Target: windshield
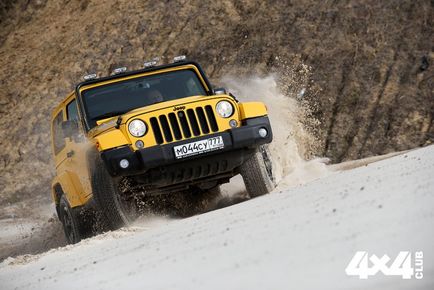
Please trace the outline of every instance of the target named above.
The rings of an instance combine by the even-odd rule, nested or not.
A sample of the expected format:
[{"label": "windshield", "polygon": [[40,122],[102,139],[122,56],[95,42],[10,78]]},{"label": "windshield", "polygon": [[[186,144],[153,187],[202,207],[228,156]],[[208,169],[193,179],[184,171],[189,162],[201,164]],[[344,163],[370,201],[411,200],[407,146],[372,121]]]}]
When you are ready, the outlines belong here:
[{"label": "windshield", "polygon": [[86,90],[82,92],[82,98],[90,128],[96,126],[96,121],[125,113],[134,109],[166,101],[193,96],[206,95],[206,92],[198,77],[194,71],[190,70],[182,70],[136,78],[105,85]]}]

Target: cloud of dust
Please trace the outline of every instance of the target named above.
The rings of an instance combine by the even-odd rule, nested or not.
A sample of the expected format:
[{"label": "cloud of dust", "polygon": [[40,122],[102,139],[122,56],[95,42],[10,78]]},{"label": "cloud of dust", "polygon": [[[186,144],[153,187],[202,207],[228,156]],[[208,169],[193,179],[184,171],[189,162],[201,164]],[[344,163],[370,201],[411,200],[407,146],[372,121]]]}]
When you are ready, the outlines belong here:
[{"label": "cloud of dust", "polygon": [[272,126],[274,139],[270,146],[270,150],[273,157],[273,165],[275,169],[276,179],[279,184],[279,188],[303,184],[307,182],[318,178],[327,175],[329,171],[326,166],[327,159],[314,158],[308,161],[308,156],[312,156],[314,152],[312,151],[317,141],[313,133],[308,130],[304,124],[312,124],[314,120],[309,120],[308,108],[299,101],[306,92],[306,87],[301,87],[295,94],[287,90],[286,94],[283,93],[281,84],[289,85],[294,82],[293,77],[288,74],[282,76],[277,74],[271,74],[264,77],[253,76],[243,77],[227,75],[223,77],[221,81],[241,102],[256,101],[261,101],[265,103],[268,109],[270,121]]}]

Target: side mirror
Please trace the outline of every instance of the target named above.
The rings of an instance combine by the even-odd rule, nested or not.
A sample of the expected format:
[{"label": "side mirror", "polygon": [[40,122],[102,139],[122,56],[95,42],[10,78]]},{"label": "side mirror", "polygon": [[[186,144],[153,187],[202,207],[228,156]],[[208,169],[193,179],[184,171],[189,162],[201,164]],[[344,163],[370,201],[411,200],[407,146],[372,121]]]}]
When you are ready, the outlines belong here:
[{"label": "side mirror", "polygon": [[227,92],[226,88],[215,88],[214,90],[214,94],[216,95],[220,95],[227,94]]},{"label": "side mirror", "polygon": [[66,120],[68,121],[63,121],[61,125],[64,138],[65,137],[71,137],[79,134],[79,128],[77,120]]}]

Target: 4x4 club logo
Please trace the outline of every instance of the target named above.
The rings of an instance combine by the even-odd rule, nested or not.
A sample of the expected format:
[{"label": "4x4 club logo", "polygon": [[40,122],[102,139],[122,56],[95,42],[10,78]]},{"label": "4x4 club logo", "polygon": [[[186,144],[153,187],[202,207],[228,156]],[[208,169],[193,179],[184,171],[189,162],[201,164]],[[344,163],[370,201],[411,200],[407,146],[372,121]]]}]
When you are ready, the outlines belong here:
[{"label": "4x4 club logo", "polygon": [[174,111],[180,111],[185,110],[186,107],[184,106],[175,106],[173,110]]},{"label": "4x4 club logo", "polygon": [[378,272],[382,272],[386,276],[400,276],[404,279],[411,279],[413,275],[417,279],[423,279],[423,252],[421,251],[414,253],[414,261],[412,258],[412,254],[408,251],[401,251],[392,263],[388,263],[392,260],[388,255],[384,255],[380,258],[374,254],[368,257],[368,252],[364,251],[357,251],[345,270],[347,275],[352,276],[359,276],[360,279],[366,279],[370,276],[375,276]]}]

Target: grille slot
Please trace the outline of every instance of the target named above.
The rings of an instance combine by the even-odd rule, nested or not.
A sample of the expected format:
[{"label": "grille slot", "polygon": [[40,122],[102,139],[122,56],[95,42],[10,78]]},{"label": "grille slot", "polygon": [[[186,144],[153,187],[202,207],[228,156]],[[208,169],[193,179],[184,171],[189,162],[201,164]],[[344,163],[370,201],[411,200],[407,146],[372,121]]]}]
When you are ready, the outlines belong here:
[{"label": "grille slot", "polygon": [[207,134],[210,132],[209,128],[205,115],[204,111],[202,107],[198,107],[197,109],[196,107],[196,112],[199,122],[203,134]]},{"label": "grille slot", "polygon": [[157,118],[153,117],[150,120],[151,126],[154,133],[154,134],[156,141],[157,144],[161,144],[165,141],[163,141],[163,137],[158,123]]},{"label": "grille slot", "polygon": [[169,116],[169,119],[171,127],[173,131],[174,136],[176,140],[181,140],[182,138],[181,131],[175,114],[173,113],[171,113],[167,116]]},{"label": "grille slot", "polygon": [[194,112],[193,109],[188,109],[187,111],[187,115],[190,122],[190,125],[194,135],[197,136],[201,135],[200,134],[199,126]]},{"label": "grille slot", "polygon": [[166,142],[172,142],[173,140],[172,133],[170,129],[168,121],[166,115],[160,115],[159,118],[160,123]]},{"label": "grille slot", "polygon": [[182,111],[178,112],[178,117],[180,121],[184,137],[186,138],[190,138],[191,137],[191,133],[187,120],[186,114]]},{"label": "grille slot", "polygon": [[218,126],[211,104],[204,107],[197,107],[194,109],[188,109],[185,111],[179,111],[176,113],[172,112],[168,114],[164,114],[150,118],[150,124],[155,136],[156,143],[161,144],[171,142],[175,140],[179,140],[186,139],[203,134],[208,134],[212,132],[218,132]]},{"label": "grille slot", "polygon": [[210,105],[206,105],[208,106],[205,106],[206,113],[211,127],[211,129],[213,132],[217,132],[218,130],[218,126],[212,107]]}]

